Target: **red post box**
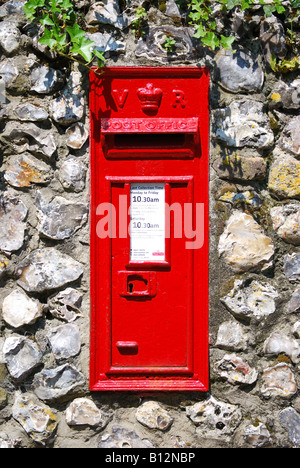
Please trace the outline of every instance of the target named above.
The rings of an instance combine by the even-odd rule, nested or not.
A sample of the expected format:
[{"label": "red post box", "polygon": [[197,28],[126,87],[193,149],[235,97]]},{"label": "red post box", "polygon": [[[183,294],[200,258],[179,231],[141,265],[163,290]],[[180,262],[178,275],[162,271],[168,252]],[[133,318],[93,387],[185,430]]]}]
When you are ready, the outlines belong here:
[{"label": "red post box", "polygon": [[187,390],[208,391],[208,188],[209,180],[208,165],[209,143],[209,72],[203,68],[128,68],[105,68],[100,76],[91,72],[90,100],[91,122],[91,323],[90,390]]}]

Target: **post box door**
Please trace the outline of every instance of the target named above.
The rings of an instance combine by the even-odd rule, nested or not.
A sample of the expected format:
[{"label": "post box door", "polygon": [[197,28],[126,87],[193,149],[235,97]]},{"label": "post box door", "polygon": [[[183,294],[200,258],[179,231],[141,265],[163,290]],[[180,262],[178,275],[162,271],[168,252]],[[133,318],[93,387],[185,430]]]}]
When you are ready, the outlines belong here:
[{"label": "post box door", "polygon": [[180,219],[185,205],[191,198],[193,180],[183,182],[174,180],[168,183],[140,182],[112,185],[112,195],[113,205],[117,207],[122,196],[130,191],[131,215],[131,238],[121,242],[119,238],[112,239],[112,277],[118,279],[112,283],[112,357],[110,373],[121,373],[125,371],[149,374],[157,373],[186,374],[191,373],[192,349],[191,325],[193,321],[192,296],[192,265],[193,255],[192,250],[186,251],[185,245],[187,241],[186,237],[166,239],[165,234],[170,215],[165,208],[166,192],[167,199],[171,199],[178,212]]}]

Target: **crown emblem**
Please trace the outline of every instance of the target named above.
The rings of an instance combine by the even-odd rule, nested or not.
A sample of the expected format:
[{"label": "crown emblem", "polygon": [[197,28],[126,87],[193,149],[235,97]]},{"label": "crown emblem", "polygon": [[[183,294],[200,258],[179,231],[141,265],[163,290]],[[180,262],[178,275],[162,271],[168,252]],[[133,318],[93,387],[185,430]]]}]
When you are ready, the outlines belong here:
[{"label": "crown emblem", "polygon": [[157,112],[160,106],[163,92],[160,88],[154,88],[154,85],[152,83],[148,83],[145,88],[139,88],[137,92],[138,97],[141,102],[141,106],[143,111],[147,114],[153,115]]}]

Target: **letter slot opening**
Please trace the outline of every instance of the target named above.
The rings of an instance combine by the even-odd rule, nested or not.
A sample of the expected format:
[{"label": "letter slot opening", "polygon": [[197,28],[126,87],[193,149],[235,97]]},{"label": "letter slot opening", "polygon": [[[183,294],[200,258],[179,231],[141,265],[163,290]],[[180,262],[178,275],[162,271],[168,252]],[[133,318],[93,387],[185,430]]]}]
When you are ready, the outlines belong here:
[{"label": "letter slot opening", "polygon": [[114,147],[122,149],[133,148],[139,148],[143,149],[152,148],[154,149],[167,147],[172,148],[183,148],[186,143],[186,135],[182,134],[146,134],[142,135],[138,134],[124,134],[122,135],[115,135],[114,140]]}]

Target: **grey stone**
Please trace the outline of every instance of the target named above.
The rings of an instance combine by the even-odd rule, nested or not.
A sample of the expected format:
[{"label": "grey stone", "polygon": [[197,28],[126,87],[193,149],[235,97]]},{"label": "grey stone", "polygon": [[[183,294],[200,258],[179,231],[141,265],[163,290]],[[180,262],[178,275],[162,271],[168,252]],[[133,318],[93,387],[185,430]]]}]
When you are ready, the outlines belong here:
[{"label": "grey stone", "polygon": [[0,6],[0,19],[3,20],[9,18],[9,21],[14,23],[18,26],[23,26],[26,22],[25,14],[23,9],[24,3],[23,1],[13,0],[9,0],[4,3],[4,4]]},{"label": "grey stone", "polygon": [[225,229],[222,235],[220,236],[218,249],[219,255],[235,272],[258,271],[263,271],[269,269],[273,264],[274,246],[270,238],[265,235],[260,225],[254,219],[251,215],[235,211],[228,221]]},{"label": "grey stone", "polygon": [[214,439],[222,439],[229,440],[235,430],[239,425],[242,419],[242,412],[238,406],[228,404],[224,402],[215,399],[214,397],[210,396],[207,400],[201,401],[194,405],[186,407],[186,415],[192,420],[194,424],[198,426],[197,433],[199,437]]},{"label": "grey stone", "polygon": [[217,78],[222,87],[231,92],[237,93],[242,92],[258,92],[261,90],[264,83],[264,72],[256,60],[252,57],[248,51],[244,50],[234,50],[236,51],[222,49],[217,55],[216,60],[218,74]]},{"label": "grey stone", "polygon": [[61,166],[58,175],[61,183],[64,189],[76,192],[82,191],[85,187],[86,173],[86,169],[84,165],[79,161],[74,158],[68,158]]},{"label": "grey stone", "polygon": [[300,254],[298,253],[291,253],[293,254],[289,254],[284,257],[284,273],[287,278],[292,282],[297,281],[300,279]]},{"label": "grey stone", "polygon": [[98,32],[94,33],[87,33],[86,36],[88,39],[94,42],[93,50],[96,50],[105,54],[105,58],[115,54],[125,53],[126,49],[126,44],[120,40],[116,39],[113,34],[105,32]]},{"label": "grey stone", "polygon": [[59,124],[64,126],[68,126],[74,123],[79,121],[83,118],[85,111],[85,105],[84,98],[82,92],[82,78],[80,73],[76,71],[71,72],[71,73],[67,84],[58,97],[51,102],[50,107],[50,114],[53,120]]},{"label": "grey stone", "polygon": [[255,425],[250,425],[245,428],[244,437],[245,441],[253,447],[256,448],[260,448],[268,446],[272,443],[271,435],[264,423],[259,423]]},{"label": "grey stone", "polygon": [[270,210],[270,212],[273,224],[273,228],[277,231],[278,236],[286,242],[295,245],[300,245],[300,203],[292,203],[291,204],[274,207]]},{"label": "grey stone", "polygon": [[16,441],[12,440],[8,435],[2,432],[0,434],[0,449],[11,449],[15,448]]},{"label": "grey stone", "polygon": [[27,209],[19,198],[11,198],[5,193],[0,196],[0,216],[1,220],[0,229],[0,248],[3,252],[10,253],[19,250],[23,246],[26,226],[25,219],[27,215]]},{"label": "grey stone", "polygon": [[5,340],[3,348],[3,353],[10,375],[15,379],[19,381],[24,380],[28,375],[32,373],[34,369],[42,363],[42,354],[39,348],[33,341],[21,336],[11,336]]},{"label": "grey stone", "polygon": [[145,439],[141,439],[136,433],[120,426],[114,426],[111,428],[111,432],[103,434],[99,439],[98,448],[115,448],[119,449],[132,448],[141,448],[146,449],[154,447],[151,442]]},{"label": "grey stone", "polygon": [[260,29],[260,38],[262,43],[264,55],[266,60],[270,65],[271,59],[272,54],[280,58],[284,58],[287,53],[287,46],[285,34],[283,24],[279,19],[272,15],[270,18],[266,18],[265,20],[261,22]]},{"label": "grey stone", "polygon": [[16,66],[13,59],[8,58],[0,62],[0,72],[1,76],[5,83],[6,88],[9,89],[12,86],[19,74],[18,68]]},{"label": "grey stone", "polygon": [[54,439],[58,423],[57,417],[52,413],[51,409],[40,402],[36,397],[36,396],[30,393],[23,394],[19,391],[16,395],[12,413],[13,417],[24,429],[29,436],[36,442],[45,446],[51,443]]},{"label": "grey stone", "polygon": [[292,295],[290,300],[288,304],[288,313],[293,313],[299,311],[300,307],[300,287],[298,287],[294,292]]},{"label": "grey stone", "polygon": [[285,127],[278,142],[279,147],[291,154],[295,157],[300,157],[300,116],[296,116],[290,120],[290,121]]},{"label": "grey stone", "polygon": [[0,45],[2,49],[5,53],[9,55],[13,54],[17,52],[20,46],[21,42],[21,34],[19,30],[14,23],[5,21],[0,24]]},{"label": "grey stone", "polygon": [[47,120],[49,116],[47,111],[43,108],[37,105],[36,105],[29,102],[20,105],[15,108],[15,113],[18,118],[22,121],[40,122],[43,121]]},{"label": "grey stone", "polygon": [[58,196],[53,199],[48,205],[38,191],[36,199],[38,213],[39,223],[38,229],[41,235],[48,238],[56,240],[62,240],[70,237],[87,222],[88,212],[87,204],[79,203],[69,201],[62,197]]},{"label": "grey stone", "polygon": [[94,25],[99,25],[97,24],[109,25],[119,29],[123,29],[128,26],[128,20],[126,16],[121,14],[119,9],[118,2],[114,0],[105,0],[102,2],[95,2],[90,8],[85,18],[88,25]]},{"label": "grey stone", "polygon": [[48,66],[41,65],[43,66],[37,65],[39,66],[35,66],[31,72],[30,79],[31,90],[39,94],[49,94],[54,92],[61,88],[64,82],[62,73],[58,70],[54,70]]},{"label": "grey stone", "polygon": [[12,186],[18,188],[29,187],[33,184],[39,184],[43,185],[48,183],[50,181],[53,174],[51,168],[44,162],[39,160],[33,156],[29,153],[25,153],[9,157],[7,168],[4,175],[5,180]]},{"label": "grey stone", "polygon": [[48,298],[48,308],[50,313],[55,317],[59,319],[63,320],[67,322],[73,322],[77,317],[81,315],[81,311],[80,310],[82,302],[82,294],[76,290],[72,288],[67,288],[66,290],[52,296]]},{"label": "grey stone", "polygon": [[258,373],[256,369],[250,367],[250,365],[240,357],[234,354],[229,354],[231,355],[226,355],[219,361],[215,363],[214,367],[214,371],[222,378],[226,379],[230,384],[235,385],[251,385],[256,382],[258,377]]},{"label": "grey stone", "polygon": [[290,398],[297,393],[297,387],[294,374],[293,373],[290,365],[284,363],[280,363],[272,367],[270,367],[264,370],[262,376],[263,384],[261,389],[261,393],[268,397],[272,396],[286,398]]},{"label": "grey stone", "polygon": [[300,199],[300,162],[292,156],[276,151],[276,155],[275,159],[271,165],[269,173],[268,187],[271,192],[281,199],[289,198]]},{"label": "grey stone", "polygon": [[267,174],[267,164],[263,158],[259,157],[244,157],[235,153],[222,158],[217,158],[214,163],[213,167],[216,171],[219,177],[223,179],[230,180],[242,181],[249,180],[264,180]]},{"label": "grey stone", "polygon": [[20,123],[16,126],[15,122],[9,122],[6,126],[4,131],[0,139],[4,145],[4,153],[9,155],[17,153],[23,153],[28,151],[36,155],[40,155],[48,160],[52,158],[56,150],[56,145],[55,138],[52,131],[41,129],[33,123]]},{"label": "grey stone", "polygon": [[136,414],[136,419],[142,424],[147,427],[151,429],[157,429],[163,431],[167,430],[173,423],[173,419],[163,407],[158,403],[154,401],[149,401],[144,403],[137,409]]},{"label": "grey stone", "polygon": [[226,297],[221,298],[221,302],[227,307],[229,311],[237,317],[247,321],[252,319],[261,320],[272,314],[276,311],[276,300],[279,296],[278,292],[269,284],[265,283],[261,283],[253,279],[248,280],[235,280],[234,287],[230,293]]},{"label": "grey stone", "polygon": [[300,446],[300,417],[299,415],[293,408],[289,407],[290,408],[286,408],[280,412],[279,416],[281,424],[288,432],[288,436],[295,446],[298,447]]},{"label": "grey stone", "polygon": [[[149,34],[139,40],[136,52],[136,57],[142,57],[165,64],[170,61],[178,60],[182,60],[186,61],[192,58],[194,51],[191,39],[185,29],[186,28],[176,28],[172,26],[159,26],[161,27],[150,28]],[[164,46],[167,36],[175,40],[174,52],[168,52]]]},{"label": "grey stone", "polygon": [[269,119],[267,115],[264,111],[264,105],[259,102],[243,99],[233,101],[229,106],[224,109],[217,109],[213,114],[213,129],[215,138],[230,147],[240,148],[245,147],[253,147],[263,149],[271,148],[274,142],[274,135],[271,129]]},{"label": "grey stone", "polygon": [[269,100],[271,108],[279,109],[296,110],[300,109],[300,82],[299,78],[289,82],[280,81],[275,87],[269,97]]},{"label": "grey stone", "polygon": [[83,273],[81,264],[69,256],[62,253],[52,247],[50,248],[40,249],[36,250],[27,256],[20,264],[17,268],[17,273],[19,277],[18,284],[24,289],[29,292],[42,292],[59,288],[77,280]]},{"label": "grey stone", "polygon": [[70,394],[76,389],[83,386],[85,382],[84,376],[72,365],[68,364],[63,365],[53,369],[46,369],[34,376],[33,385],[34,392],[42,401],[49,401],[58,399]]},{"label": "grey stone", "polygon": [[255,210],[259,210],[263,205],[263,201],[261,197],[253,190],[248,190],[244,192],[239,192],[237,193],[233,191],[229,191],[222,194],[218,199],[219,200],[224,202],[229,203],[235,208],[241,207],[248,206]]},{"label": "grey stone", "polygon": [[75,356],[80,353],[81,345],[80,334],[79,330],[77,326],[73,324],[66,324],[55,328],[52,328],[47,335],[47,338],[49,341],[51,349],[57,361],[65,360]]},{"label": "grey stone", "polygon": [[19,328],[25,325],[30,325],[34,323],[42,316],[43,312],[42,306],[38,300],[31,299],[25,294],[23,290],[15,289],[9,295],[4,298],[2,309],[2,316],[6,323],[15,328]]},{"label": "grey stone", "polygon": [[107,424],[107,419],[101,411],[97,407],[93,401],[87,398],[78,398],[73,401],[68,407],[66,411],[66,421],[69,426],[88,426],[102,428]]},{"label": "grey stone", "polygon": [[89,134],[85,127],[82,123],[76,123],[67,129],[66,134],[66,142],[68,146],[69,147],[76,150],[81,149],[86,142],[89,136]]}]

